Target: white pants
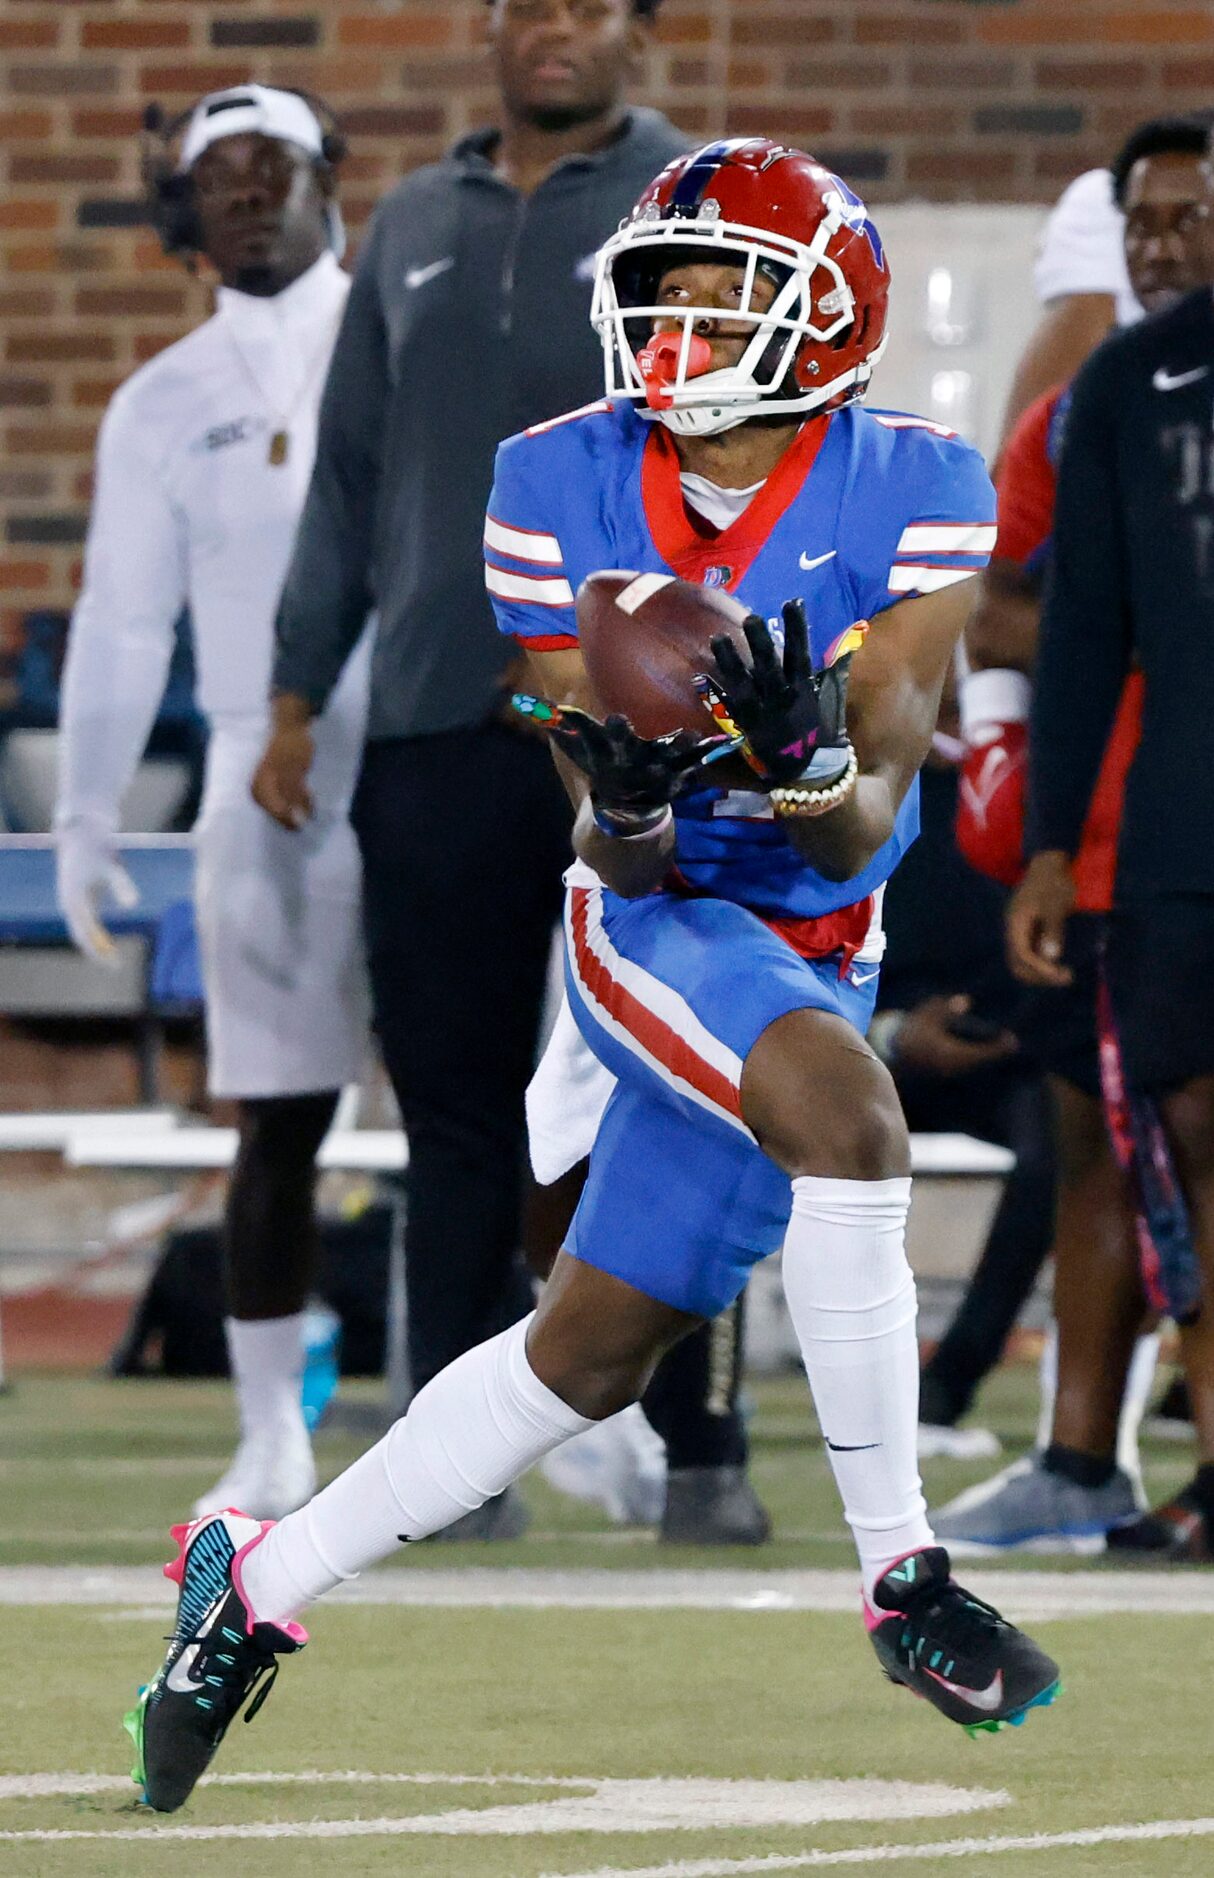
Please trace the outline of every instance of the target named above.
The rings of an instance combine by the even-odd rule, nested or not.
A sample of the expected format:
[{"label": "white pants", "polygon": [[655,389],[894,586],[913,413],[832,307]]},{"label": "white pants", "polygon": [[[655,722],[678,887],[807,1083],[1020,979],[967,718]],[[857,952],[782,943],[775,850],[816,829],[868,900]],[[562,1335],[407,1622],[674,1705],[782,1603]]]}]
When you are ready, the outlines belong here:
[{"label": "white pants", "polygon": [[255,1098],[333,1090],[358,1077],[364,1065],[368,1041],[369,1001],[361,917],[361,865],[348,810],[361,753],[366,660],[355,652],[326,713],[315,724],[317,755],[310,778],[317,814],[303,829],[289,832],[254,804],[248,788],[268,731],[265,722],[216,725],[208,752],[206,789],[196,831],[196,907],[206,1005],[209,1091],[216,1097]]}]

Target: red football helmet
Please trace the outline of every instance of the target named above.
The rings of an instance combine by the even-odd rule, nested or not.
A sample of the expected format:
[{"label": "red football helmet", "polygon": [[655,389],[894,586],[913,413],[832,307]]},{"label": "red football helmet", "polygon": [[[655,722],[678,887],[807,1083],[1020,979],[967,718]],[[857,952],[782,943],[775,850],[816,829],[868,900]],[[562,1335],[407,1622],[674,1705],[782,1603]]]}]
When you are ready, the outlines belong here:
[{"label": "red football helmet", "polygon": [[[841,179],[804,153],[762,138],[718,141],[674,161],[656,178],[598,256],[591,318],[604,343],[607,395],[645,401],[653,415],[680,433],[713,434],[761,414],[831,409],[862,395],[883,348],[890,275],[882,243],[863,203]],[[737,365],[715,371],[696,322],[721,319],[720,308],[661,306],[658,285],[668,269],[693,258],[731,263],[745,269],[740,310],[728,312],[731,325],[748,323],[754,330]],[[765,312],[752,306],[754,281],[760,272],[777,288]],[[660,318],[667,330],[654,340],[654,321]]]}]

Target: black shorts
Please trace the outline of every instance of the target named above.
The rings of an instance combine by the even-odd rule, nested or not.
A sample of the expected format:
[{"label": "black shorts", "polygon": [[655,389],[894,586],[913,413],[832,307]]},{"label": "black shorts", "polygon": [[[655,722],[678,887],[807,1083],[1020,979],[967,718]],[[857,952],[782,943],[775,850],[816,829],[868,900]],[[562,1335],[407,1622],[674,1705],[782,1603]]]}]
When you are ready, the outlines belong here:
[{"label": "black shorts", "polygon": [[1124,901],[1109,917],[1106,960],[1109,989],[1127,1083],[1142,1092],[1160,1092],[1214,1072],[1214,895],[1205,893],[1177,894]]},{"label": "black shorts", "polygon": [[1025,1056],[1046,1074],[1061,1077],[1094,1099],[1101,1096],[1098,1048],[1097,1015],[1098,953],[1107,917],[1101,914],[1082,913],[1073,915],[1067,925],[1065,961],[1075,973],[1072,984],[1062,987],[1036,987],[1025,990],[1012,1024]]}]

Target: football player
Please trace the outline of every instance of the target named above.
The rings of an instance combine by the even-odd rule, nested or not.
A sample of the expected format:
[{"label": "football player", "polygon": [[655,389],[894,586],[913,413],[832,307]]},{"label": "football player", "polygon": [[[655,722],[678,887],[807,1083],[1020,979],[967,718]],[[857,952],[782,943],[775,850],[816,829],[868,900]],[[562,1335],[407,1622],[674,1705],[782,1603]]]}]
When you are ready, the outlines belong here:
[{"label": "football player", "polygon": [[152,213],[169,253],[208,259],[220,279],[215,315],[136,372],[115,394],[101,425],[82,593],[73,616],[64,677],[57,815],[58,897],[73,939],[91,957],[109,956],[104,904],[134,895],[116,849],[121,805],[157,712],[179,615],[189,607],[202,705],[211,733],[197,830],[197,912],[205,992],[209,1092],[239,1103],[239,1145],[224,1221],[228,1343],[241,1426],[240,1445],[222,1479],[198,1501],[197,1513],[235,1504],[275,1517],[303,1503],[315,1488],[315,1469],[301,1402],[305,1307],[317,1253],[314,1156],[331,1122],[341,1086],[359,1076],[368,1039],[358,856],[347,813],[361,756],[367,692],[366,655],[355,652],[320,722],[311,783],[320,811],[302,834],[287,834],[252,804],[248,785],[265,737],[274,612],[311,473],[321,389],[349,291],[334,183],[343,146],[324,107],[295,92],[250,85],[206,96],[170,130],[151,165]]},{"label": "football player", "polygon": [[[941,426],[860,406],[883,342],[889,277],[882,243],[863,205],[839,179],[802,153],[757,139],[716,143],[665,168],[600,255],[593,315],[608,357],[607,398],[503,445],[486,525],[487,579],[501,626],[527,649],[577,818],[567,915],[569,996],[581,1034],[616,1078],[573,1227],[534,1316],[461,1357],[426,1386],[382,1441],[300,1511],[272,1528],[230,1512],[180,1530],[180,1613],[168,1657],[131,1721],[150,1804],[180,1806],[258,1679],[304,1640],[297,1613],[398,1546],[441,1529],[580,1430],[636,1400],[665,1350],[736,1297],[753,1262],[783,1245],[783,1280],[833,1467],[860,1555],[863,1617],[885,1672],[967,1727],[995,1728],[1054,1698],[1059,1670],[1031,1640],[957,1585],[928,1525],[916,1462],[918,1360],[914,1282],[903,1245],[910,1194],[908,1137],[890,1076],[864,1042],[879,973],[881,887],[916,831],[916,776],[933,734],[942,685],[994,535],[993,493],[978,455]],[[712,785],[720,735],[645,742],[620,718],[596,719],[578,642],[573,593],[602,567],[635,570],[633,604],[674,576],[717,584],[746,597],[746,657],[725,637],[705,649],[705,729],[742,740],[750,782],[731,792]]]}]

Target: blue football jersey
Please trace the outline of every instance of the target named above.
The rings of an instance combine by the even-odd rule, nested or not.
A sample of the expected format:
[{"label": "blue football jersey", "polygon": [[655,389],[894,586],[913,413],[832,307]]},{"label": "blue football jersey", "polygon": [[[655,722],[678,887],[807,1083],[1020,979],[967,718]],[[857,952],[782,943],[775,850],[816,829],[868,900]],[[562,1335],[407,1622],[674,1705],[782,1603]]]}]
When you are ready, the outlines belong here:
[{"label": "blue football jersey", "polygon": [[[683,502],[678,454],[667,430],[640,417],[632,405],[601,402],[513,437],[500,447],[485,529],[486,580],[501,631],[539,652],[577,646],[574,594],[588,574],[608,568],[674,574],[684,580],[723,587],[779,628],[781,604],[797,596],[805,601],[816,668],[860,643],[870,621],[901,600],[974,576],[985,565],[995,541],[995,496],[980,455],[950,431],[927,420],[850,405],[830,416],[811,419],[740,517],[721,533],[695,524]],[[918,831],[917,783],[901,804],[893,833],[860,875],[841,883],[823,878],[798,854],[762,793],[702,789],[676,802],[676,865],[692,888],[780,918],[814,918],[864,899],[887,879]]]}]

